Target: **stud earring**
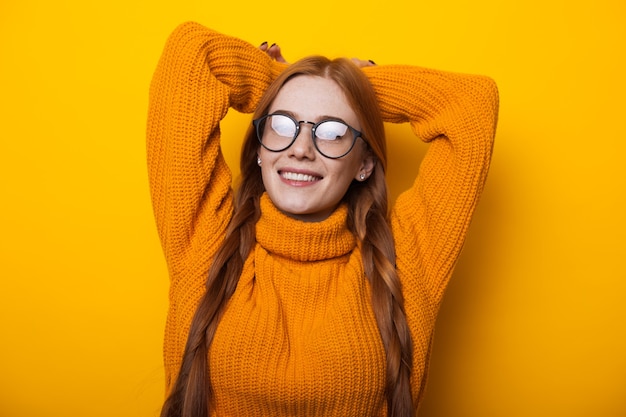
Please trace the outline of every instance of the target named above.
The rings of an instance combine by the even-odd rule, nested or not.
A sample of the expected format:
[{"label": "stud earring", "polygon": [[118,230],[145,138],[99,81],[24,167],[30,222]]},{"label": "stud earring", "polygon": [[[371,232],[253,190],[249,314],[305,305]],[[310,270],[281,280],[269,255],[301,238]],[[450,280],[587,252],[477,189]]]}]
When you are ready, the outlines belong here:
[{"label": "stud earring", "polygon": [[361,173],[360,175],[360,179],[361,181],[365,180],[366,177],[364,173]]},{"label": "stud earring", "polygon": [[262,162],[260,157],[257,157],[257,163],[260,167]]}]

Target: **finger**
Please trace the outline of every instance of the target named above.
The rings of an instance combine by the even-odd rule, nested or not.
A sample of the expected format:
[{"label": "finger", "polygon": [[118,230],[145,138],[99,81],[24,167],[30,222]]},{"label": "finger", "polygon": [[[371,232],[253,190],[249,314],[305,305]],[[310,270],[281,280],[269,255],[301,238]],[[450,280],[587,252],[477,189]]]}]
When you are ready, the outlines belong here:
[{"label": "finger", "polygon": [[274,44],[269,48],[268,52],[270,56],[278,62],[283,63],[287,63],[287,62],[283,56],[280,48],[278,44]]},{"label": "finger", "polygon": [[268,42],[266,41],[262,43],[259,47],[260,50],[264,52],[266,52],[268,49]]},{"label": "finger", "polygon": [[351,58],[352,62],[358,67],[360,68],[372,66],[376,65],[374,61],[370,60],[362,60],[358,58]]}]

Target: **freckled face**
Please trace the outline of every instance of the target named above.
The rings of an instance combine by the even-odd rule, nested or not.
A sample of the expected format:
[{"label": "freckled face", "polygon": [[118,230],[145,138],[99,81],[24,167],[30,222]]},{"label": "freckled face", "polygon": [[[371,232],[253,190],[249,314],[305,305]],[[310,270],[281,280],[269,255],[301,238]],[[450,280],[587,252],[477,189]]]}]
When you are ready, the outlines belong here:
[{"label": "freckled face", "polygon": [[[306,221],[320,221],[326,219],[339,204],[352,181],[359,178],[360,173],[368,175],[373,165],[373,160],[363,140],[358,138],[350,154],[338,159],[329,159],[320,154],[315,148],[312,137],[311,125],[302,123],[297,139],[289,148],[280,152],[272,152],[260,146],[258,152],[262,162],[261,167],[263,183],[268,194],[276,207],[289,216]],[[361,127],[358,118],[351,108],[344,94],[334,81],[320,77],[303,75],[295,77],[283,86],[269,109],[269,113],[284,111],[292,114],[296,120],[318,122],[329,117],[339,118],[359,131]]]}]

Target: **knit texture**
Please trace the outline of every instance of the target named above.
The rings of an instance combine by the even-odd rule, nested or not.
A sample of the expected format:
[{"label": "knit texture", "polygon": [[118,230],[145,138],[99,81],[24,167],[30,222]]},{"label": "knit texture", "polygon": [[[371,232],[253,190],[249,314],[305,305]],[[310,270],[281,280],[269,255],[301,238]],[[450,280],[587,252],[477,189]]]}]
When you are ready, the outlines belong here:
[{"label": "knit texture", "polygon": [[[385,416],[385,353],[370,302],[370,292],[356,239],[346,227],[347,209],[341,205],[326,221],[306,224],[283,215],[264,194],[261,200],[262,215],[256,226],[257,244],[244,266],[239,284],[224,313],[208,354],[215,405],[214,416],[262,415],[275,416]],[[233,210],[231,174],[221,154],[219,123],[231,107],[243,112],[252,112],[269,83],[285,68],[249,43],[215,32],[193,22],[179,26],[168,40],[151,84],[147,134],[148,165],[154,212],[171,279],[170,304],[165,331],[164,354],[167,390],[171,389],[179,369],[191,320],[202,295],[211,260],[221,244]],[[486,77],[451,73],[410,66],[376,66],[363,69],[375,89],[385,122],[408,122],[429,148],[413,186],[399,197],[390,215],[397,255],[397,269],[403,288],[406,314],[414,343],[412,381],[413,396],[418,404],[423,389],[437,311],[469,227],[470,220],[487,176],[497,118],[498,96],[494,82]]]}]

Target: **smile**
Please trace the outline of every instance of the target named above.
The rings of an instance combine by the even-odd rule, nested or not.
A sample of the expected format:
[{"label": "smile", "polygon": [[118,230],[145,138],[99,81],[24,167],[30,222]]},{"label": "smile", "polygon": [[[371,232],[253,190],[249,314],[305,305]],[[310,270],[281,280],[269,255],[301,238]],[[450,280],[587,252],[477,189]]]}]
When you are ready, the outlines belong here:
[{"label": "smile", "polygon": [[307,174],[306,174],[291,172],[280,172],[281,177],[286,180],[292,181],[305,182],[312,182],[317,181],[323,179],[320,177]]}]

